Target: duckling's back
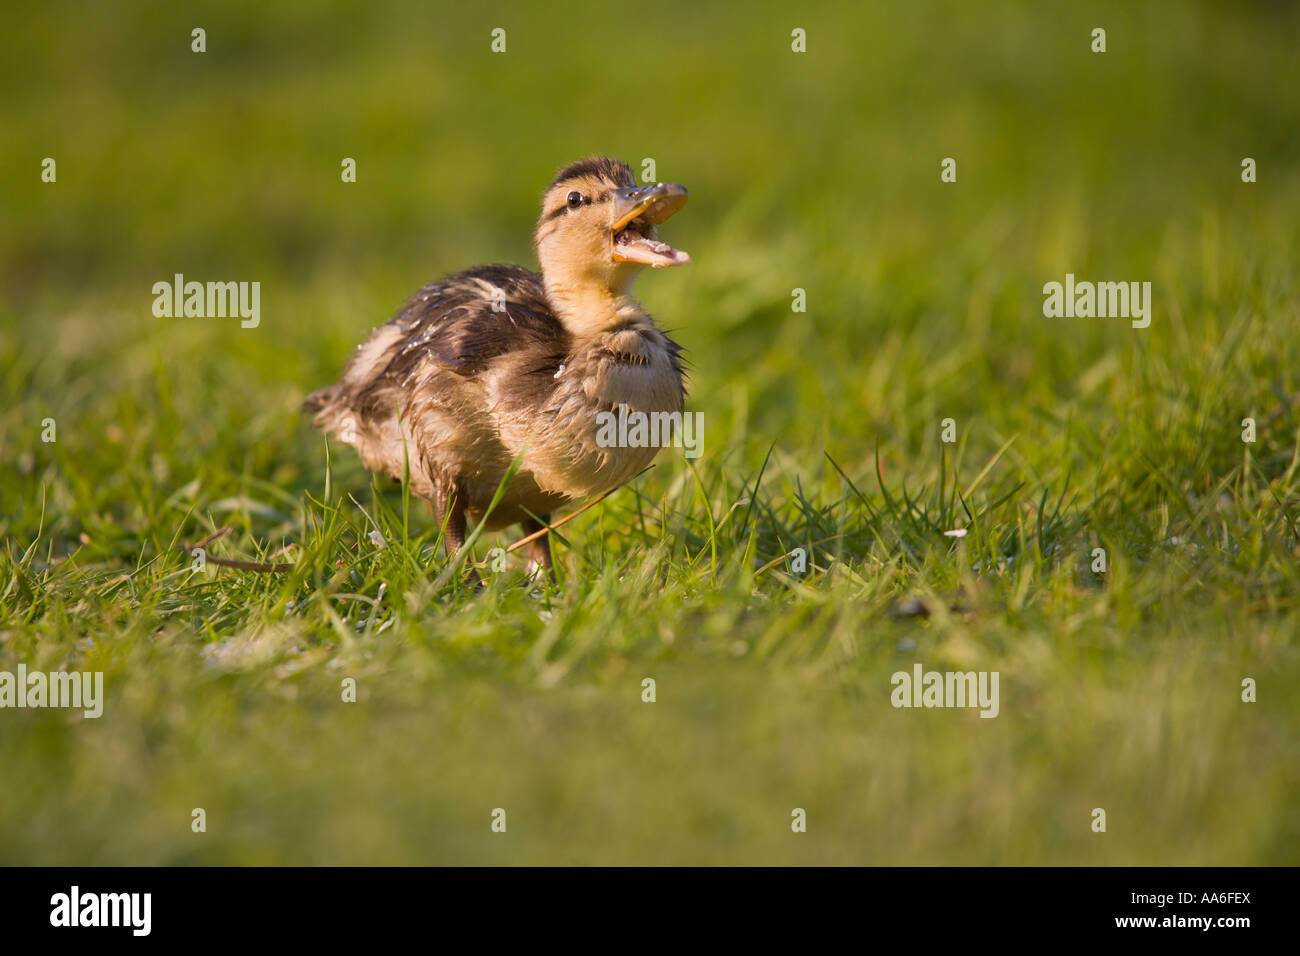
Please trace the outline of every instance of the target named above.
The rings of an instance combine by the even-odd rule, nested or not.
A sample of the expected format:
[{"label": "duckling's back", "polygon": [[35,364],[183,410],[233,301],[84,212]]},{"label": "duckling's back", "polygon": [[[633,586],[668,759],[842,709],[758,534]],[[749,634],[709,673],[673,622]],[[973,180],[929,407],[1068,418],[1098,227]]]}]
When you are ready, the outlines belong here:
[{"label": "duckling's back", "polygon": [[338,383],[309,395],[303,406],[315,410],[314,425],[358,449],[367,467],[401,478],[408,462],[414,492],[431,498],[437,478],[487,479],[508,467],[510,456],[500,445],[485,399],[485,378],[503,361],[523,373],[515,375],[515,388],[531,393],[541,408],[555,387],[555,373],[568,351],[568,335],[547,305],[540,275],[517,266],[492,265],[477,267],[430,284],[415,294],[392,320],[376,329],[349,360]]}]

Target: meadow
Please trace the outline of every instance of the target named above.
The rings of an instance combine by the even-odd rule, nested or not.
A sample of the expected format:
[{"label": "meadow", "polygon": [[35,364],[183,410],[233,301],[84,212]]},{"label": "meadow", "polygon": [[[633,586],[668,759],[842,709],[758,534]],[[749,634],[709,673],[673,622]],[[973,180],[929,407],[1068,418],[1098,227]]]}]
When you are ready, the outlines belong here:
[{"label": "meadow", "polygon": [[[46,5],[6,17],[0,55],[0,669],[103,672],[104,714],[0,708],[0,864],[899,864],[1279,865],[1300,863],[1300,403],[1297,268],[1300,251],[1300,91],[1294,61],[1300,11],[1285,3],[694,4],[436,6],[430,4],[240,3]],[[557,585],[529,581],[519,560],[492,572],[488,554],[519,535],[484,535],[473,549],[488,585],[481,593],[444,569],[438,529],[421,504],[313,429],[298,403],[336,375],[355,345],[426,281],[483,261],[529,264],[540,191],[559,166],[599,152],[690,187],[690,203],[662,232],[693,264],[641,277],[638,296],[688,350],[690,401],[706,423],[701,458],[666,449],[652,470],[559,529]],[[175,276],[261,283],[260,320],[155,316],[151,287]],[[1000,674],[1000,712],[893,707],[891,674],[925,669]],[[1066,279],[1151,282],[1151,321],[1045,316],[1043,286]],[[190,547],[225,528],[212,557],[292,565],[276,574],[193,564]]]}]

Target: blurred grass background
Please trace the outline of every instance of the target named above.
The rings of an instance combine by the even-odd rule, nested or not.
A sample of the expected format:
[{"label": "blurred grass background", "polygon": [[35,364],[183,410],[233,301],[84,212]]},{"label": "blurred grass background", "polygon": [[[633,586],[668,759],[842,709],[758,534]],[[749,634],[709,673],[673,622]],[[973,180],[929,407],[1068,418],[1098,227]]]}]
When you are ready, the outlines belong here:
[{"label": "blurred grass background", "polygon": [[[1300,861],[1297,552],[1297,159],[1296,6],[1287,3],[877,4],[443,5],[58,3],[7,14],[0,35],[0,282],[0,537],[0,668],[103,669],[109,698],[98,722],[49,711],[0,711],[0,863],[673,862],[1276,864]],[[686,183],[692,202],[663,232],[694,264],[643,278],[637,291],[692,359],[692,409],[705,412],[705,454],[692,474],[678,454],[565,529],[563,586],[531,591],[514,568],[481,595],[437,581],[436,529],[340,447],[326,448],[296,409],[303,394],[332,380],[352,348],[423,282],[482,261],[529,263],[539,193],[556,167],[591,152],[656,161],[658,179]],[[890,708],[890,673],[924,666],[1001,672],[1002,715]],[[1154,321],[1044,319],[1041,288],[1070,272],[1080,279],[1152,281]],[[180,271],[187,279],[261,282],[262,321],[154,318],[151,285]],[[291,576],[192,570],[178,545],[230,524],[220,555],[301,561]],[[809,575],[786,574],[781,555],[822,539]],[[791,808],[808,809],[809,833],[790,833]],[[488,831],[492,808],[508,810],[508,835]],[[339,701],[342,677],[359,680],[359,702]],[[1245,676],[1259,680],[1259,703],[1239,701]],[[191,808],[207,809],[208,833],[190,832]],[[942,158],[957,159],[957,184],[939,182]],[[358,160],[358,182],[339,181],[343,156]],[[1096,546],[1110,555],[1104,577],[1088,570]],[[642,678],[658,680],[658,703],[640,702]],[[1240,182],[1244,156],[1258,161],[1258,184]],[[808,53],[790,52],[792,28],[807,30]],[[790,312],[791,289],[806,289],[808,313]],[[1244,417],[1259,421],[1256,445],[1240,441]],[[956,447],[938,441],[946,417],[958,424]],[[39,181],[45,156],[57,159],[57,184]],[[1096,806],[1108,810],[1108,833],[1088,829]],[[207,53],[190,52],[192,28],[207,30]],[[507,30],[507,53],[489,52],[494,27]],[[1107,53],[1089,50],[1095,26],[1107,29]],[[44,418],[56,419],[58,442],[40,441]]]}]

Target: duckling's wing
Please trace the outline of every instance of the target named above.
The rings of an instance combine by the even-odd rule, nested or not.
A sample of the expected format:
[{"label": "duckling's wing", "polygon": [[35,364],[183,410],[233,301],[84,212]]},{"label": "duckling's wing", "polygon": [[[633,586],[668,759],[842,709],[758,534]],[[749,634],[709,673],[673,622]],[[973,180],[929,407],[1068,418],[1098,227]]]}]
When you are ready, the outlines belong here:
[{"label": "duckling's wing", "polygon": [[426,287],[414,296],[391,322],[402,330],[401,340],[385,369],[385,377],[406,381],[412,373],[427,374],[431,367],[469,378],[481,374],[494,359],[504,354],[538,349],[562,351],[568,336],[546,302],[543,283],[539,274],[514,266],[493,265],[477,267]]},{"label": "duckling's wing", "polygon": [[567,334],[547,304],[541,276],[515,265],[480,266],[430,284],[412,296],[394,318],[374,331],[369,341],[358,348],[337,384],[310,395],[303,405],[318,412],[314,422],[328,431],[347,414],[379,422],[390,418],[432,377],[446,373],[468,380],[481,374],[494,360],[510,352],[538,357],[539,372],[558,366],[567,350]]}]

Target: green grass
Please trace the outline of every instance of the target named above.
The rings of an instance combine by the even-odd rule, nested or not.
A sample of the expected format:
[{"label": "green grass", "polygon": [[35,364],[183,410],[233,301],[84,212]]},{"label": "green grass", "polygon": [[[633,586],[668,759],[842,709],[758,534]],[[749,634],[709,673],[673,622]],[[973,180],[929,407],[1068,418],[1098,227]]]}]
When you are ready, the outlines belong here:
[{"label": "green grass", "polygon": [[[1297,14],[1282,4],[1040,4],[746,5],[743,13],[669,2],[649,12],[601,5],[442,14],[415,3],[359,14],[331,4],[214,4],[192,11],[143,2],[120,9],[45,7],[0,30],[6,73],[0,141],[0,460],[0,668],[103,670],[108,701],[99,721],[52,710],[0,710],[0,863],[703,863],[1294,864],[1300,861],[1300,524],[1300,394],[1295,263],[1300,255],[1299,90],[1292,80]],[[426,510],[310,429],[297,402],[333,378],[352,347],[424,281],[483,260],[528,262],[538,193],[555,167],[592,151],[657,161],[659,178],[688,184],[692,202],[664,231],[695,263],[641,280],[642,300],[689,350],[692,409],[705,413],[705,456],[663,452],[655,469],[561,529],[559,587],[531,586],[517,561],[478,594],[448,574]],[[920,661],[930,670],[998,670],[1001,712],[893,709],[889,676]],[[262,282],[262,321],[154,318],[150,286],[173,275]],[[1081,279],[1152,281],[1154,321],[1044,318],[1041,287],[1070,271]],[[193,568],[183,546],[228,525],[215,557],[295,563],[291,574]],[[810,571],[793,574],[783,555],[812,545]],[[208,29],[208,54],[188,52],[192,27]],[[342,156],[358,158],[358,183],[338,181]],[[1089,52],[1089,30],[1108,28],[1108,53]],[[789,52],[792,27],[808,30],[809,53]],[[487,52],[495,26],[508,29],[508,53]],[[58,183],[38,182],[44,156],[57,158]],[[1257,159],[1259,182],[1240,182],[1241,157]],[[958,183],[938,181],[946,156],[958,159]],[[794,807],[808,810],[808,833],[790,832]],[[792,289],[806,289],[808,312],[790,312]],[[1107,833],[1091,832],[1092,808],[1107,810]],[[190,832],[194,807],[207,810],[207,833]],[[478,561],[513,536],[484,536]],[[1241,702],[1243,678],[1258,681],[1258,702]],[[508,812],[506,835],[489,831],[496,807]],[[1243,418],[1257,419],[1257,442],[1242,443]]]}]

